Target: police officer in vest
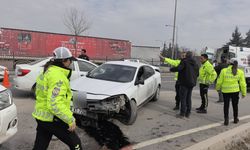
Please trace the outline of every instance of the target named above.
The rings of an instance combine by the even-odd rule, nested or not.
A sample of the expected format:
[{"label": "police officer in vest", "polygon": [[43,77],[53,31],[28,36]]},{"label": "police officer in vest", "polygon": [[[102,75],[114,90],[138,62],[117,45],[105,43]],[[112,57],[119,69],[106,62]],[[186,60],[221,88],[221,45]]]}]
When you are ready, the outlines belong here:
[{"label": "police officer in vest", "polygon": [[76,126],[75,117],[74,119],[73,114],[70,109],[70,104],[72,96],[69,80],[71,75],[72,70],[69,67],[72,61],[76,60],[68,49],[64,47],[58,47],[53,51],[54,57],[44,66],[44,70],[37,79],[36,88],[36,100],[34,112],[32,114],[36,120],[37,124],[37,130],[35,142],[33,150],[46,150],[48,147],[51,139],[53,135],[63,142],[69,146],[70,150],[82,150],[81,142],[79,138],[75,132]]},{"label": "police officer in vest", "polygon": [[211,85],[215,80],[217,76],[217,74],[215,70],[214,69],[213,65],[209,62],[207,54],[203,54],[200,56],[200,60],[202,64],[199,70],[199,75],[198,80],[200,84],[200,94],[202,102],[200,107],[195,109],[197,110],[197,113],[207,113],[208,101],[208,91],[209,85]]},{"label": "police officer in vest", "polygon": [[238,69],[238,63],[236,59],[234,58],[233,57],[230,61],[230,65],[226,68],[222,69],[218,79],[217,78],[216,89],[217,91],[221,90],[223,95],[224,101],[224,125],[226,125],[226,127],[229,123],[229,115],[228,115],[230,99],[231,99],[232,103],[234,119],[234,123],[236,124],[239,122],[238,115],[238,108],[239,96],[239,92],[241,92],[243,99],[246,95],[246,83],[244,73],[242,70]]}]

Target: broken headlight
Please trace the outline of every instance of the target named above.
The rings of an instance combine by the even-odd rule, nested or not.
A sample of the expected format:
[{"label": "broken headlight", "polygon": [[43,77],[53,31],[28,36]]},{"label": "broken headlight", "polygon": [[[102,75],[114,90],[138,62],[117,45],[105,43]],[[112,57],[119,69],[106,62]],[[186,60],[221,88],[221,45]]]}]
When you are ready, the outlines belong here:
[{"label": "broken headlight", "polygon": [[112,96],[107,98],[103,100],[102,104],[106,106],[108,109],[112,109],[112,110],[117,112],[117,114],[120,110],[121,109],[125,106],[126,99],[125,95],[114,95],[116,96]]}]

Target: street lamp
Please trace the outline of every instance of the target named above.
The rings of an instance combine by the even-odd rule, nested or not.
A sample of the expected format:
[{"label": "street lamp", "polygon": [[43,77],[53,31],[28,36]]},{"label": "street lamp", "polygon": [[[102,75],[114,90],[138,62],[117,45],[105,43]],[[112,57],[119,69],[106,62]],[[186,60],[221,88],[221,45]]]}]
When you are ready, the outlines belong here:
[{"label": "street lamp", "polygon": [[[176,30],[175,38],[176,40],[175,41],[175,45],[177,45],[178,41],[178,26],[175,26]],[[169,27],[175,28],[174,27],[173,25],[168,25],[168,24],[164,26]],[[171,40],[173,40],[172,38]]]},{"label": "street lamp", "polygon": [[172,41],[172,47],[171,45],[172,53],[172,57],[174,60],[175,52],[175,48],[177,47],[178,39],[178,26],[168,25],[164,25],[167,27],[172,27],[174,31],[176,28],[175,36],[171,39]]},{"label": "street lamp", "polygon": [[176,23],[176,16],[177,4],[177,0],[175,0],[175,4],[174,17],[174,23],[172,27],[173,27],[173,32],[172,45],[172,59],[174,59],[174,52],[175,48],[174,50],[175,37]]}]

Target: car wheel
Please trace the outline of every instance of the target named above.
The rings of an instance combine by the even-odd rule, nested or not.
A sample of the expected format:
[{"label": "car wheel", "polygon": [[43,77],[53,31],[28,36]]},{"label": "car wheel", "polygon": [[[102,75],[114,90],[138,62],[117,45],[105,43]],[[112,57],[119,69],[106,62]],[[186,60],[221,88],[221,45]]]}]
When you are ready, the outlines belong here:
[{"label": "car wheel", "polygon": [[159,85],[151,101],[155,101],[154,102],[159,100],[160,94],[160,87]]},{"label": "car wheel", "polygon": [[137,106],[135,101],[134,100],[130,100],[125,104],[126,106],[126,110],[122,111],[120,115],[118,116],[121,116],[117,119],[121,122],[126,125],[132,125],[135,121],[137,117]]}]

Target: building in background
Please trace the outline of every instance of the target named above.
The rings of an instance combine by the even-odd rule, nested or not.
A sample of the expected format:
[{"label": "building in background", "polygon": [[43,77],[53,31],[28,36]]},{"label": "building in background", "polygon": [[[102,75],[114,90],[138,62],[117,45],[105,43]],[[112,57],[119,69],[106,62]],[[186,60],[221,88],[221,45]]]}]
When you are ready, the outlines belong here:
[{"label": "building in background", "polygon": [[138,59],[142,59],[150,63],[151,64],[155,65],[159,65],[160,63],[159,55],[160,53],[160,47],[146,46],[142,46],[132,45],[131,52],[131,58]]}]

